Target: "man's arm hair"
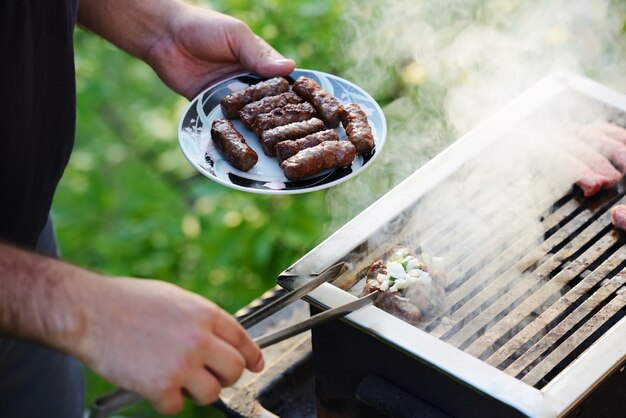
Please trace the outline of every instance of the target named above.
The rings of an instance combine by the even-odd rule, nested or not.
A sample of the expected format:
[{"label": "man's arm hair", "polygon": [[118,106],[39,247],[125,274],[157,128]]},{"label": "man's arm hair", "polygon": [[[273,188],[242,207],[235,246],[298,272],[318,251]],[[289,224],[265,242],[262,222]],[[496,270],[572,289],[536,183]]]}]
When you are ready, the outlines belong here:
[{"label": "man's arm hair", "polygon": [[18,248],[9,244],[0,242],[0,331],[20,338],[43,343],[58,349],[75,354],[78,345],[85,331],[88,314],[86,308],[90,292],[94,283],[95,274],[55,259]]},{"label": "man's arm hair", "polygon": [[188,6],[179,0],[81,0],[79,4],[78,19],[79,24],[104,38],[135,57],[145,60],[151,47],[166,33],[172,17],[182,8]]},{"label": "man's arm hair", "polygon": [[102,276],[58,260],[0,243],[0,332],[51,346],[79,358],[99,375],[146,398],[162,413],[175,413],[183,407],[183,388],[196,402],[207,404],[216,400],[223,386],[233,385],[245,368],[259,372],[264,365],[261,351],[233,317],[206,299],[165,282],[154,280]]}]

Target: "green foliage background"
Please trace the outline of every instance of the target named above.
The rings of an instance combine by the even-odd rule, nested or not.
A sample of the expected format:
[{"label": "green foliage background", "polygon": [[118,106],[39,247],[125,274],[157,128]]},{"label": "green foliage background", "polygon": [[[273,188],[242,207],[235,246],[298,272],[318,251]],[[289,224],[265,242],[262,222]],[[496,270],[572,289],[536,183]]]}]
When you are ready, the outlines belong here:
[{"label": "green foliage background", "polygon": [[[230,190],[197,174],[182,156],[177,143],[178,120],[188,102],[165,88],[148,66],[130,57],[98,38],[78,29],[75,36],[78,103],[78,118],[75,150],[55,199],[53,211],[64,259],[106,274],[155,278],[170,281],[210,299],[232,313],[274,285],[276,276],[340,225],[444,147],[453,137],[443,118],[447,85],[426,82],[422,85],[406,84],[407,62],[383,60],[367,63],[383,72],[384,77],[372,81],[352,67],[341,41],[353,33],[345,19],[349,2],[322,0],[278,1],[218,0],[203,3],[244,20],[258,33],[286,56],[296,59],[298,67],[315,69],[343,76],[367,88],[382,105],[392,103],[385,110],[389,125],[389,139],[383,159],[352,183],[356,190],[368,181],[373,193],[357,202],[353,195],[332,191],[324,191],[292,196],[265,196]],[[412,157],[411,164],[397,165],[405,150],[399,139],[407,135],[414,139],[428,123],[439,133],[435,141],[423,140],[419,156]],[[470,18],[479,21],[485,17],[483,2],[467,2],[464,7],[450,7],[452,12],[441,25],[446,28]],[[89,372],[87,405],[96,397],[112,389],[111,385]],[[188,404],[179,417],[220,416],[212,407],[202,408]],[[377,19],[378,2],[367,2],[358,8],[361,19]],[[125,412],[125,416],[152,417],[159,416],[145,403]],[[622,16],[626,16],[626,7],[621,1],[613,1]],[[333,204],[327,204],[327,196],[334,193]],[[407,114],[405,105],[412,102],[411,114]],[[366,57],[368,51],[355,51]],[[626,48],[618,54],[626,57]]]},{"label": "green foliage background", "polygon": [[[179,149],[177,139],[178,120],[188,102],[165,87],[146,64],[130,57],[104,41],[78,29],[75,36],[78,106],[78,114],[75,150],[55,198],[53,212],[63,257],[73,262],[105,274],[164,279],[209,298],[230,312],[234,312],[275,285],[275,277],[322,239],[328,222],[323,192],[292,196],[265,196],[230,190],[201,176],[187,163]],[[337,51],[332,49],[333,29],[342,7],[332,1],[262,2],[227,0],[211,2],[211,6],[245,20],[259,34],[284,54],[297,59],[299,67],[334,72]],[[96,397],[112,389],[111,385],[88,372],[87,405]],[[213,416],[215,410],[188,405],[180,417]],[[146,403],[126,412],[130,416],[157,416]]]}]

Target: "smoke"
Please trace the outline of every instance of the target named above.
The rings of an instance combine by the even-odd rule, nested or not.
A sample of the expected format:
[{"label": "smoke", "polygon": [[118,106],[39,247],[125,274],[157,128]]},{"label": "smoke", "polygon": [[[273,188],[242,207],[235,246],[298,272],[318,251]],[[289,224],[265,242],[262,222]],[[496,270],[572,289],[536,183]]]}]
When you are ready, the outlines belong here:
[{"label": "smoke", "polygon": [[379,157],[371,167],[351,181],[330,190],[327,195],[329,210],[334,216],[330,229],[335,230],[434,156],[453,141],[509,102],[542,78],[556,70],[565,70],[589,76],[617,90],[626,91],[626,47],[622,30],[626,6],[606,0],[588,1],[523,1],[511,0],[475,1],[417,1],[407,0],[389,1],[365,0],[346,6],[344,44],[342,50],[346,57],[344,76],[359,85],[382,102],[389,127],[387,142]]},{"label": "smoke", "polygon": [[[331,230],[341,226],[449,145],[546,76],[557,70],[583,74],[619,91],[626,91],[626,36],[622,33],[626,6],[609,0],[539,1],[496,0],[492,1],[391,1],[363,0],[346,10],[345,54],[347,70],[342,74],[381,101],[389,129],[387,142],[374,164],[355,178],[328,191],[327,203],[333,218]],[[544,238],[546,228],[541,222],[553,203],[566,194],[589,169],[580,159],[591,158],[583,145],[572,142],[572,123],[587,123],[606,118],[605,109],[573,94],[564,94],[498,135],[487,149],[481,151],[443,183],[418,201],[407,223],[408,237],[396,237],[399,241],[412,242],[424,252],[444,259],[451,273],[450,280],[465,280],[508,248],[515,248],[520,258]],[[483,289],[489,290],[477,298],[475,309],[490,298],[503,296],[508,288],[491,289],[488,279],[498,276],[496,271],[464,296],[459,296],[453,303],[467,302]],[[510,287],[523,280],[540,281],[531,274],[521,271]],[[371,238],[372,248],[394,240],[379,235]],[[462,319],[451,315],[450,327],[460,327]]]}]

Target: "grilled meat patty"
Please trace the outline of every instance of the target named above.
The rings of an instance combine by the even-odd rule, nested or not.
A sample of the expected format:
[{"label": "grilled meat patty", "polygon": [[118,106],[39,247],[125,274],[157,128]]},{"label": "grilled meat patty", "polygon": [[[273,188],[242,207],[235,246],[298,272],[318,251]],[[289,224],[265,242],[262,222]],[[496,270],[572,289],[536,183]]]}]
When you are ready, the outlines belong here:
[{"label": "grilled meat patty", "polygon": [[381,259],[374,262],[368,268],[364,286],[360,296],[364,296],[375,291],[379,292],[375,300],[374,305],[414,325],[418,325],[425,318],[432,318],[441,314],[445,308],[445,293],[444,286],[445,270],[437,271],[436,265],[440,263],[433,258],[428,257],[429,262],[432,263],[433,272],[427,267],[422,259],[414,255],[406,247],[398,247],[387,255],[385,259]]},{"label": "grilled meat patty", "polygon": [[298,180],[315,174],[325,169],[339,167],[351,164],[354,160],[356,156],[356,149],[349,141],[327,141],[319,144],[311,148],[305,149],[281,163],[281,167],[284,172],[286,177],[291,180]]},{"label": "grilled meat patty", "polygon": [[249,147],[242,135],[236,130],[231,121],[224,119],[215,119],[211,128],[211,137],[216,146],[230,163],[238,169],[243,171],[247,171],[253,167],[258,160],[258,155],[253,149]]},{"label": "grilled meat patty", "polygon": [[422,319],[423,315],[421,310],[407,298],[402,297],[396,293],[384,292],[380,292],[374,301],[374,305],[387,312],[412,324],[417,324]]},{"label": "grilled meat patty", "polygon": [[384,260],[378,260],[371,264],[368,270],[364,289],[359,296],[364,296],[375,291],[379,291],[379,294],[374,301],[374,305],[385,311],[410,323],[415,324],[419,322],[423,315],[419,307],[406,298],[404,298],[400,292],[381,291],[380,288],[381,283],[377,279],[378,274],[387,274]]},{"label": "grilled meat patty", "polygon": [[372,132],[368,122],[367,116],[363,111],[359,105],[353,103],[342,107],[340,113],[342,124],[347,134],[349,139],[355,146],[357,150],[357,153],[362,154],[372,150],[374,147],[374,140]]},{"label": "grilled meat patty", "polygon": [[341,105],[337,99],[329,93],[322,89],[320,85],[315,81],[307,77],[302,76],[293,84],[293,91],[300,96],[314,107],[320,117],[328,127],[334,128],[338,126],[340,121],[340,111]]},{"label": "grilled meat patty", "polygon": [[222,111],[226,118],[232,119],[238,117],[238,112],[246,105],[259,100],[265,97],[278,95],[289,90],[289,84],[287,80],[281,77],[274,78],[260,82],[238,91],[229,94],[222,99],[221,104]]}]

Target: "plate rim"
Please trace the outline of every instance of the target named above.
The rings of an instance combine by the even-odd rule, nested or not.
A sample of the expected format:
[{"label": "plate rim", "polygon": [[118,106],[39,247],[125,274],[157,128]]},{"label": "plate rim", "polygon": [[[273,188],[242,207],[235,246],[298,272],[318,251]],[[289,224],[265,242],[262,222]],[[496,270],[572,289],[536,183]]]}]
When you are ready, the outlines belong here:
[{"label": "plate rim", "polygon": [[302,194],[327,189],[336,186],[349,180],[359,174],[370,166],[378,157],[386,141],[387,133],[387,121],[384,112],[376,100],[366,91],[352,82],[336,75],[316,70],[312,70],[304,68],[296,68],[288,75],[282,78],[289,77],[294,72],[299,71],[306,72],[336,79],[357,90],[363,93],[370,99],[376,111],[381,115],[382,125],[382,131],[379,136],[380,140],[380,144],[376,144],[376,151],[362,167],[359,171],[348,174],[331,182],[309,187],[305,187],[294,189],[278,189],[245,187],[226,181],[215,175],[211,175],[205,168],[201,166],[186,153],[182,143],[183,123],[189,111],[205,93],[219,85],[243,76],[253,76],[265,80],[273,77],[262,77],[255,73],[248,71],[243,71],[213,83],[197,94],[194,97],[185,108],[180,117],[177,134],[179,147],[186,160],[201,174],[205,177],[226,187],[237,190],[250,193],[278,195],[295,194]]}]

